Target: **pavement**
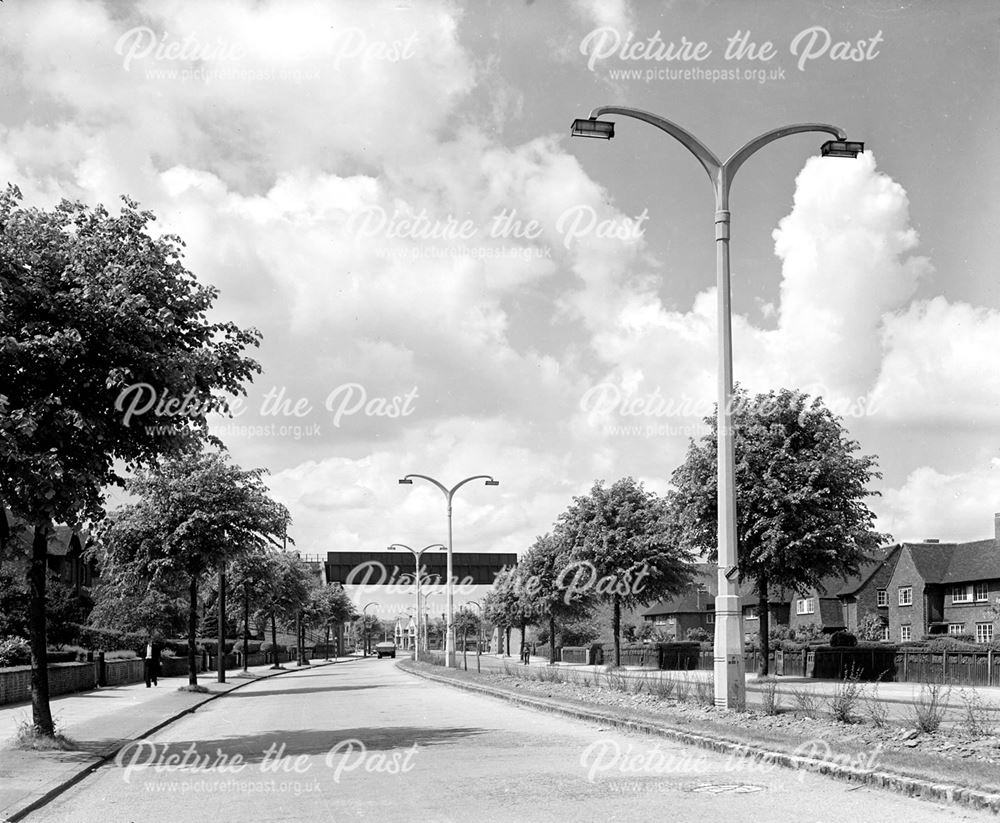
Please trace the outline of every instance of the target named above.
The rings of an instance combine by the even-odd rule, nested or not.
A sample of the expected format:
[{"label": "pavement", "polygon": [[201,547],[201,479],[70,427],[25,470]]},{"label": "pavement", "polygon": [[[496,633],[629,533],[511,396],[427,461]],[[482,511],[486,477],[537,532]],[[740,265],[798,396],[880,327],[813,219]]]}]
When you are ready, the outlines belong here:
[{"label": "pavement", "polygon": [[209,690],[206,694],[180,691],[187,683],[187,676],[160,678],[158,686],[147,688],[143,682],[52,697],[51,708],[57,731],[76,743],[72,751],[25,751],[12,748],[11,744],[19,726],[31,718],[31,702],[0,706],[0,821],[16,821],[47,802],[113,757],[118,750],[130,741],[144,737],[217,698],[256,681],[288,673],[358,659],[351,656],[329,660],[314,660],[306,667],[287,662],[282,670],[276,671],[267,666],[250,667],[246,673],[241,670],[226,671],[226,683],[218,683],[215,672],[199,673],[198,682]]}]

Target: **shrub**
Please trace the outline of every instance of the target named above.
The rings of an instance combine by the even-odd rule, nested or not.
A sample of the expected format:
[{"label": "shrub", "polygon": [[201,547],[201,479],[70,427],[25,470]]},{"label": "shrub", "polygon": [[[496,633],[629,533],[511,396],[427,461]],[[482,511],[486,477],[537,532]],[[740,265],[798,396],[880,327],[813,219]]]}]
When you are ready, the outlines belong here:
[{"label": "shrub", "polygon": [[[251,640],[248,644],[249,653],[252,654],[259,652],[262,648],[261,642]],[[238,640],[233,646],[233,652],[243,652],[243,640]]]},{"label": "shrub", "polygon": [[885,618],[881,615],[870,611],[859,623],[857,632],[859,640],[874,642],[882,639],[887,622]]},{"label": "shrub", "polygon": [[768,677],[762,680],[763,689],[762,702],[762,709],[765,715],[772,716],[779,714],[781,711],[781,698],[777,691],[777,679]]},{"label": "shrub", "polygon": [[706,679],[698,679],[694,681],[694,693],[695,701],[698,705],[711,707],[714,706],[714,686],[712,682]]},{"label": "shrub", "polygon": [[921,685],[920,695],[914,699],[913,711],[916,728],[923,732],[932,733],[938,730],[947,711],[947,700],[951,690],[950,686],[945,687],[942,683],[932,683],[926,682]]},{"label": "shrub", "polygon": [[836,647],[845,648],[857,646],[857,639],[855,635],[847,631],[837,631],[830,636],[829,643],[830,647]]},{"label": "shrub", "polygon": [[263,642],[260,647],[260,651],[267,653],[274,651],[275,647],[279,653],[287,651],[286,646],[279,643],[276,647],[270,642]]},{"label": "shrub", "polygon": [[879,685],[877,681],[873,683],[871,693],[865,696],[865,707],[868,720],[877,728],[884,728],[889,725],[888,718],[889,710],[887,705],[879,699]]},{"label": "shrub", "polygon": [[7,637],[0,640],[0,667],[6,667],[31,664],[31,654],[29,641],[20,637]]},{"label": "shrub", "polygon": [[964,688],[960,689],[959,695],[962,705],[961,727],[970,737],[984,737],[992,734],[994,726],[990,707],[985,702],[976,688],[972,686],[968,691]]},{"label": "shrub", "polygon": [[811,718],[815,718],[819,713],[822,698],[812,691],[805,688],[793,690],[792,694],[796,704],[796,710],[805,716]]},{"label": "shrub", "polygon": [[825,640],[825,636],[820,626],[813,622],[789,630],[789,639],[802,643],[808,643],[814,641]]},{"label": "shrub", "polygon": [[857,723],[859,719],[858,707],[864,695],[863,688],[860,682],[861,672],[853,667],[847,676],[835,686],[833,695],[830,701],[830,712],[832,717],[839,722],[849,724]]},{"label": "shrub", "polygon": [[703,627],[690,627],[686,633],[686,640],[690,641],[705,642],[710,640],[710,635]]}]

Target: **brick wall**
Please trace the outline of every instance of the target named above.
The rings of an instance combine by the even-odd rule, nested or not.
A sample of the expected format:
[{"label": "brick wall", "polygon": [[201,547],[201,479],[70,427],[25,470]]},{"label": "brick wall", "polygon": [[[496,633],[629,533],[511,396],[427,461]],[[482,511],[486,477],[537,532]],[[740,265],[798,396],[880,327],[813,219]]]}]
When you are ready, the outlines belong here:
[{"label": "brick wall", "polygon": [[143,660],[139,658],[115,660],[106,661],[105,667],[107,686],[112,686],[140,682],[144,680],[143,667]]},{"label": "brick wall", "polygon": [[[97,685],[97,663],[61,663],[49,665],[49,686],[50,696],[91,689]],[[31,699],[31,666],[19,666],[0,669],[0,704],[23,702]]]}]

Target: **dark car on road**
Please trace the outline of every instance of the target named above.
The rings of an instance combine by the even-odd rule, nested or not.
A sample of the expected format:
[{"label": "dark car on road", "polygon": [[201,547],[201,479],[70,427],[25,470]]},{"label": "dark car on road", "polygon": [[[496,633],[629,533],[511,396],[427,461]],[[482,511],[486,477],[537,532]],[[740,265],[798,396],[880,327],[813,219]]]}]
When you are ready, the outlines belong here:
[{"label": "dark car on road", "polygon": [[381,642],[376,644],[374,650],[380,660],[384,656],[395,658],[396,654],[396,646],[394,642],[388,641],[390,642]]}]

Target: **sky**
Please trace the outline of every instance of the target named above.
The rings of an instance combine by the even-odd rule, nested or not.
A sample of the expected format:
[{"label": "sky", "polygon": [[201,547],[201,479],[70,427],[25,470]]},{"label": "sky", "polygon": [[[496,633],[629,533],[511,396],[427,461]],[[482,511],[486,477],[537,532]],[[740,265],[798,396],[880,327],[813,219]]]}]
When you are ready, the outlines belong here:
[{"label": "sky", "polygon": [[758,152],[741,168],[731,189],[734,378],[752,392],[788,387],[822,396],[882,472],[869,502],[880,530],[899,540],[988,538],[1000,503],[1000,371],[996,366],[1000,305],[995,258],[1000,209],[988,190],[999,178],[1000,10],[990,1],[904,2],[551,0],[467,3],[407,0],[102,2],[93,0],[9,0],[0,6],[0,177],[19,186],[28,204],[51,208],[64,197],[114,209],[126,194],[157,215],[155,229],[184,238],[187,268],[220,290],[214,316],[261,329],[261,369],[236,417],[212,422],[238,464],[269,469],[270,490],[292,512],[294,545],[305,554],[446,542],[445,497],[429,483],[396,484],[404,473],[422,473],[450,487],[470,475],[492,475],[501,485],[466,484],[454,496],[455,550],[522,553],[591,484],[631,475],[661,494],[717,398],[714,203],[705,173],[681,144],[646,123],[617,115],[613,141],[570,139],[570,123],[602,104],[648,110],[683,126],[723,158],[760,133],[795,122],[830,122],[867,146],[858,160],[819,157],[823,134],[787,136]]}]

